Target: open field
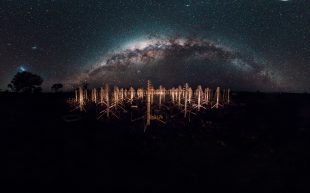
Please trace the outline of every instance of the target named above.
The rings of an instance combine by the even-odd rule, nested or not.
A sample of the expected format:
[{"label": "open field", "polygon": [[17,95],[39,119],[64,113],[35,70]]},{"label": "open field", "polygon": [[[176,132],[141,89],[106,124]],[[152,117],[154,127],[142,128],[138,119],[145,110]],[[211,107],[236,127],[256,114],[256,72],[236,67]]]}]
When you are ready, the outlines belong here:
[{"label": "open field", "polygon": [[[310,95],[304,94],[286,94],[236,93],[232,96],[233,105],[223,109],[201,112],[198,117],[193,116],[190,122],[185,119],[176,117],[173,121],[168,121],[166,125],[155,122],[144,132],[143,121],[132,122],[126,116],[120,120],[115,119],[107,120],[97,120],[95,112],[69,112],[73,109],[65,101],[74,95],[69,93],[26,95],[11,93],[0,93],[0,117],[1,121],[0,130],[1,141],[6,153],[2,154],[5,164],[2,174],[3,182],[14,192],[109,192],[113,191],[134,192],[197,192],[203,190],[211,192],[306,192],[310,191],[308,185],[310,178],[309,156],[310,138]],[[80,118],[75,121],[66,121],[69,114]]]}]

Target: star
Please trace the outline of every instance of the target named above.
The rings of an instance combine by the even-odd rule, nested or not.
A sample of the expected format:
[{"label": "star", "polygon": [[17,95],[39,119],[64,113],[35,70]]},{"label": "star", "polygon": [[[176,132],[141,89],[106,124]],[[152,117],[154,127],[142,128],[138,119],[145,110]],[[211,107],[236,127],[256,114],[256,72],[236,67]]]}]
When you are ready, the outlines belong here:
[{"label": "star", "polygon": [[[66,1],[54,0],[21,2],[11,0],[1,6],[0,17],[3,15],[0,31],[1,36],[0,51],[1,60],[0,65],[1,72],[3,69],[9,73],[0,73],[0,88],[5,87],[11,79],[11,74],[19,70],[21,66],[28,71],[35,70],[39,75],[48,77],[42,87],[48,87],[49,82],[65,82],[79,79],[94,66],[108,63],[117,65],[110,65],[109,68],[119,69],[123,79],[138,74],[137,79],[143,79],[148,73],[153,80],[157,77],[157,71],[151,72],[145,69],[141,70],[146,64],[146,69],[159,69],[158,73],[166,72],[168,78],[172,77],[171,84],[181,82],[186,78],[205,81],[217,79],[225,83],[234,82],[240,88],[248,89],[251,82],[242,82],[241,76],[247,79],[252,71],[259,72],[265,69],[274,72],[275,82],[283,89],[290,91],[309,90],[310,79],[308,66],[309,44],[305,44],[309,35],[308,25],[309,15],[306,8],[308,0],[270,0],[274,3],[258,3],[254,1],[240,1],[234,0],[227,3],[207,0],[149,0],[145,1],[137,0],[126,1],[122,0],[95,0],[85,3],[85,0]],[[250,77],[260,90],[269,90],[267,84],[261,84],[261,76]],[[232,51],[236,54],[229,54],[241,60],[230,59],[227,63],[226,58],[231,51],[223,51],[216,47],[224,47]],[[200,74],[201,69],[210,72],[210,77]],[[110,75],[119,74],[110,71],[107,66],[104,72]],[[234,79],[237,69],[245,75],[239,75]],[[174,73],[174,69],[178,69],[174,78],[167,72]],[[120,71],[129,64],[129,71]],[[183,65],[189,64],[183,75]],[[48,76],[55,71],[58,76]],[[98,75],[98,82],[102,80],[102,76]],[[215,48],[206,45],[214,43]],[[158,76],[162,81],[166,77]],[[104,63],[105,58],[110,61]],[[196,75],[192,76],[193,71]],[[232,78],[227,77],[231,74]]]},{"label": "star", "polygon": [[22,65],[20,67],[19,65],[18,71],[21,72],[25,72],[26,70]]}]

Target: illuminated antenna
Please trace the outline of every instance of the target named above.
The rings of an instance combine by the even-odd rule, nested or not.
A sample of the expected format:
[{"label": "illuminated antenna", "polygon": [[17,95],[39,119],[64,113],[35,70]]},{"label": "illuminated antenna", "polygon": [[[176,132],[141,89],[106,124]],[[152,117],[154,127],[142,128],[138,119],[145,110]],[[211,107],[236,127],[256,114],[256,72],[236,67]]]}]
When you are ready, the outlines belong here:
[{"label": "illuminated antenna", "polygon": [[150,101],[152,105],[154,102],[154,89],[152,85],[150,92],[150,98],[151,100]]},{"label": "illuminated antenna", "polygon": [[176,87],[173,91],[174,98],[174,102],[177,103],[178,95],[178,87]]},{"label": "illuminated antenna", "polygon": [[97,92],[96,88],[93,88],[91,94],[91,96],[92,102],[97,103]]},{"label": "illuminated antenna", "polygon": [[178,97],[178,105],[180,108],[181,104],[181,99],[182,91],[182,87],[180,86],[179,85],[177,93]]},{"label": "illuminated antenna", "polygon": [[120,92],[121,101],[124,101],[124,89],[122,88],[121,87]]},{"label": "illuminated antenna", "polygon": [[152,95],[154,95],[154,89],[152,85],[150,80],[148,80],[147,83],[147,89],[146,93],[147,97],[145,98],[147,98],[146,105],[147,103],[146,120],[146,124],[144,129],[144,133],[146,131],[147,127],[149,127],[151,123],[151,120],[156,120],[164,124],[166,123],[162,120],[162,116],[156,116],[155,114],[155,116],[151,114],[151,105]]},{"label": "illuminated antenna", "polygon": [[97,118],[99,119],[104,115],[106,114],[107,118],[110,118],[110,115],[112,115],[116,117],[116,118],[120,118],[115,114],[115,112],[117,109],[117,107],[121,107],[119,108],[124,109],[119,105],[117,104],[121,101],[119,101],[119,91],[118,87],[114,87],[113,92],[111,96],[111,102],[110,99],[110,93],[109,95],[110,90],[108,84],[105,84],[105,88],[103,89],[102,90],[103,101],[102,106],[105,106],[105,109],[100,112],[100,116]]},{"label": "illuminated antenna", "polygon": [[105,96],[106,106],[106,110],[107,118],[110,118],[110,108],[109,93],[109,85],[107,84],[105,84]]},{"label": "illuminated antenna", "polygon": [[202,92],[202,88],[201,85],[199,85],[196,91],[198,100],[197,102],[198,104],[197,105],[198,111],[200,111],[201,105]]},{"label": "illuminated antenna", "polygon": [[135,92],[134,88],[132,87],[131,86],[129,90],[130,94],[130,103],[132,103],[134,98]]},{"label": "illuminated antenna", "polygon": [[206,88],[205,91],[205,103],[208,105],[210,101],[211,95],[210,96],[211,90],[208,88]]},{"label": "illuminated antenna", "polygon": [[77,104],[78,100],[78,90],[76,88],[75,93],[75,101]]},{"label": "illuminated antenna", "polygon": [[173,105],[175,102],[175,90],[174,86],[171,90],[170,88],[170,93]]},{"label": "illuminated antenna", "polygon": [[144,96],[143,89],[142,88],[138,88],[137,90],[137,94],[139,99],[143,99],[143,94]]},{"label": "illuminated antenna", "polygon": [[189,87],[187,93],[188,91],[188,103],[191,104],[192,100],[193,91],[191,87]]},{"label": "illuminated antenna", "polygon": [[162,102],[162,97],[164,93],[163,94],[163,89],[161,85],[160,86],[158,91],[159,97],[159,106],[161,106]]},{"label": "illuminated antenna", "polygon": [[124,98],[127,99],[128,95],[128,90],[126,88],[124,91]]},{"label": "illuminated antenna", "polygon": [[186,83],[185,86],[184,93],[183,91],[184,95],[184,99],[185,97],[184,102],[184,117],[185,119],[187,114],[187,110],[188,96],[189,92],[188,91],[188,83]]},{"label": "illuminated antenna", "polygon": [[119,89],[116,85],[114,88],[113,94],[114,98],[115,107],[116,109],[119,103]]},{"label": "illuminated antenna", "polygon": [[151,88],[152,88],[151,82],[149,79],[147,82],[147,121],[146,125],[147,127],[150,126],[151,114],[151,92],[152,92]]},{"label": "illuminated antenna", "polygon": [[85,103],[84,98],[84,92],[82,87],[79,87],[79,106],[81,112],[82,110],[83,112]]},{"label": "illuminated antenna", "polygon": [[110,106],[109,91],[109,86],[110,85],[106,84],[104,85],[104,89],[100,90],[102,91],[102,97],[104,98],[103,103],[104,104],[106,105],[106,109],[100,113],[102,113],[102,114],[99,118],[106,113],[107,114],[107,118],[110,118]]},{"label": "illuminated antenna", "polygon": [[220,97],[220,87],[217,87],[216,92],[216,103],[211,107],[214,108],[218,109],[220,105],[221,106],[223,106],[219,103]]}]

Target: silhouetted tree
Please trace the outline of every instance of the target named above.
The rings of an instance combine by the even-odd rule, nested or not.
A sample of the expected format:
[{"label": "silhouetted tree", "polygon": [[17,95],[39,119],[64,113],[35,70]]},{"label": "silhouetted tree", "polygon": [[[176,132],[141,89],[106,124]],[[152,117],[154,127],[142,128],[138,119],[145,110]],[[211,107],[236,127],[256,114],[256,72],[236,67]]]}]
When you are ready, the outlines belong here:
[{"label": "silhouetted tree", "polygon": [[37,92],[41,92],[42,90],[40,86],[42,84],[43,80],[40,76],[26,71],[22,71],[24,72],[18,72],[14,77],[11,82],[12,83],[7,86],[13,91],[20,92],[31,92],[29,93]]},{"label": "silhouetted tree", "polygon": [[52,91],[57,92],[62,88],[63,88],[63,84],[59,83],[55,83],[57,84],[53,84],[51,88]]},{"label": "silhouetted tree", "polygon": [[12,84],[8,84],[7,86],[10,91],[14,91],[13,85]]}]

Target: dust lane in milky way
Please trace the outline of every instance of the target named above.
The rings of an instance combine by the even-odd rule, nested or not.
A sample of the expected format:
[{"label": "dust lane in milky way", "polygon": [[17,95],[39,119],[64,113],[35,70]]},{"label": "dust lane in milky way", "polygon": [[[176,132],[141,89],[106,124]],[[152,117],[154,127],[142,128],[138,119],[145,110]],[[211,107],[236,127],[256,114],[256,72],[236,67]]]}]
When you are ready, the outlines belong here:
[{"label": "dust lane in milky way", "polygon": [[258,63],[253,57],[242,56],[242,53],[237,52],[232,49],[214,43],[207,39],[194,37],[190,38],[186,37],[167,37],[165,38],[148,38],[139,40],[123,46],[118,50],[108,54],[97,64],[92,66],[90,70],[80,75],[77,79],[81,82],[86,80],[90,85],[99,86],[105,83],[123,85],[129,84],[143,86],[148,78],[153,80],[155,84],[161,84],[169,86],[180,84],[186,81],[192,84],[203,84],[228,86],[241,89],[246,88],[251,90],[266,89],[279,89],[279,77],[274,75],[274,73],[263,64]]}]

